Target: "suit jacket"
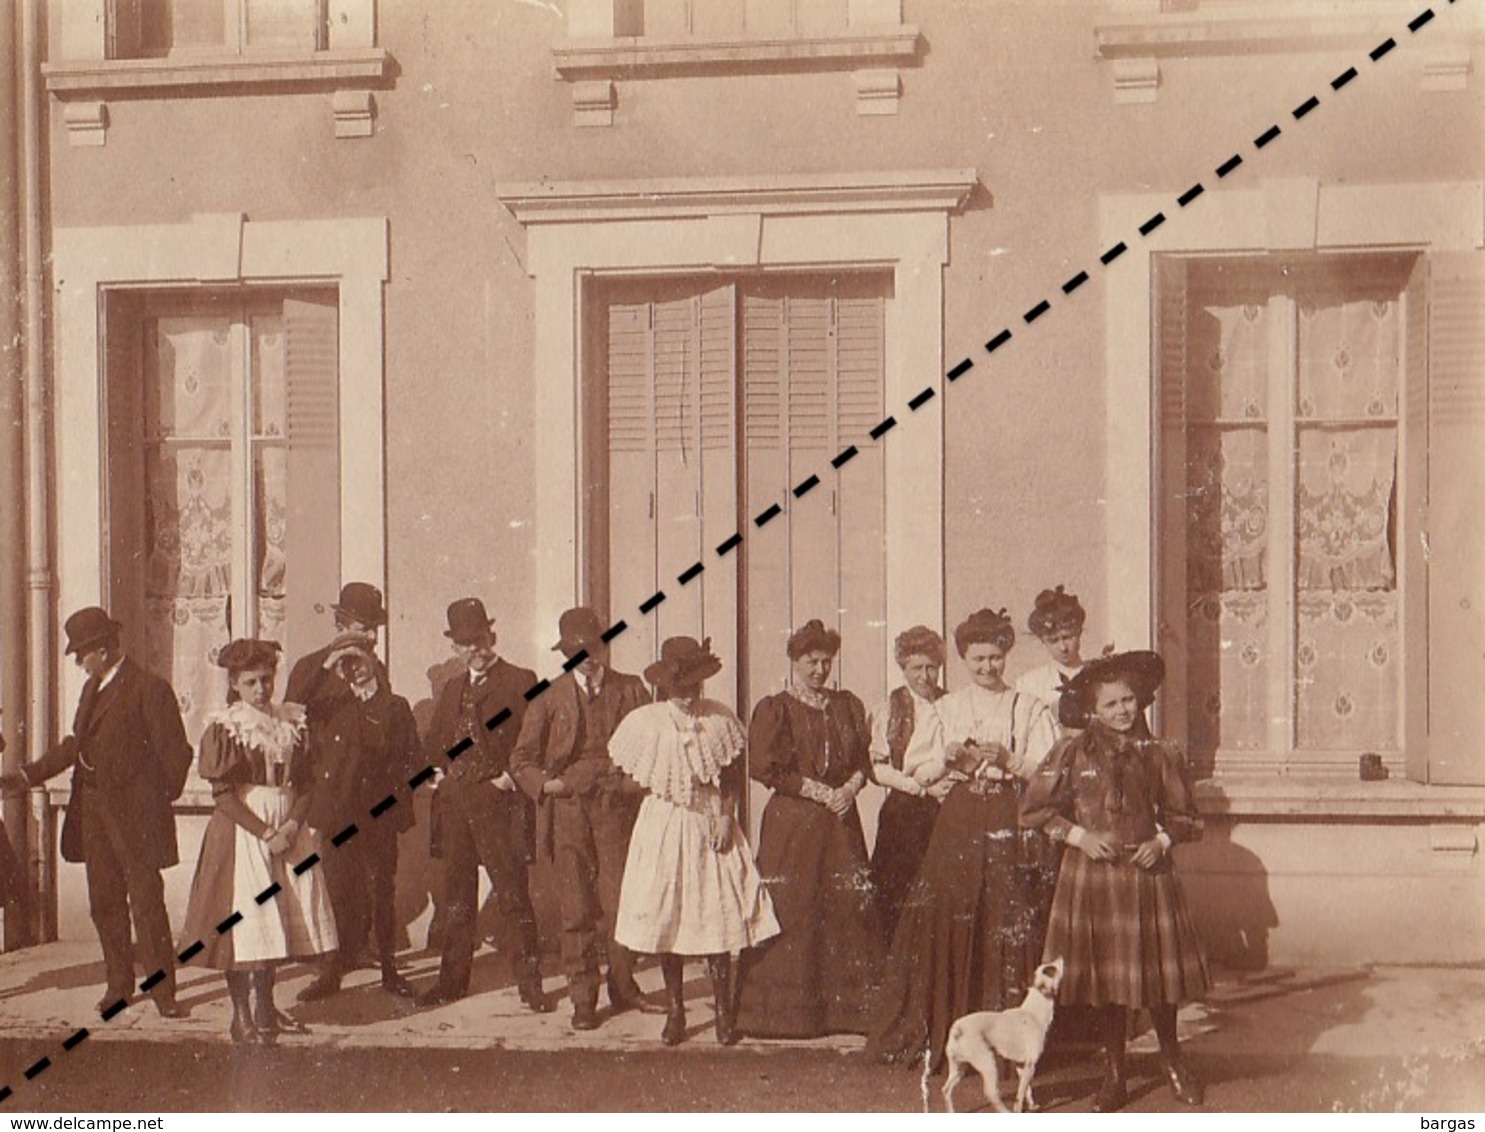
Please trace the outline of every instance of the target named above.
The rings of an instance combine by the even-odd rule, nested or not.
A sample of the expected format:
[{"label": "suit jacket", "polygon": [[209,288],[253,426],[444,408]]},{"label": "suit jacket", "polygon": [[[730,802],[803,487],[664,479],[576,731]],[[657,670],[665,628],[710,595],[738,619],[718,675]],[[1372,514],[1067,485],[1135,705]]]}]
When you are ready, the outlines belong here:
[{"label": "suit jacket", "polygon": [[82,693],[70,736],[23,771],[33,787],[74,766],[73,794],[84,788],[90,795],[87,805],[98,807],[101,818],[114,820],[125,851],[159,869],[179,863],[173,803],[182,793],[194,752],[186,737],[177,699],[171,685],[125,656],[108,686],[99,691],[97,678],[89,678]]},{"label": "suit jacket", "polygon": [[[384,681],[379,683],[377,692],[364,703],[353,694],[320,702],[320,708],[309,719],[310,762],[313,778],[307,820],[310,826],[333,836],[351,822],[365,829],[376,827],[402,832],[414,825],[414,815],[407,788],[421,747],[413,714],[406,699],[392,693]],[[399,796],[399,803],[374,820],[369,810],[391,793]]]},{"label": "suit jacket", "polygon": [[[438,696],[425,740],[424,752],[426,761],[445,770],[446,778],[439,790],[496,779],[510,769],[511,755],[529,705],[523,694],[537,682],[536,673],[499,659],[489,671],[474,695],[478,724],[473,733],[474,746],[452,762],[447,759],[447,751],[466,736],[465,722],[461,715],[461,702],[470,683],[469,670],[444,685]],[[510,708],[510,717],[492,731],[482,725],[505,708]]]},{"label": "suit jacket", "polygon": [[[540,805],[543,783],[558,776],[579,795],[587,794],[605,779],[617,789],[626,778],[606,759],[577,761],[578,750],[581,690],[573,673],[569,671],[561,676],[528,708],[511,759],[511,773],[523,790]],[[615,724],[632,710],[653,701],[644,683],[638,676],[609,670],[604,675],[604,687],[619,698],[614,717]]]}]

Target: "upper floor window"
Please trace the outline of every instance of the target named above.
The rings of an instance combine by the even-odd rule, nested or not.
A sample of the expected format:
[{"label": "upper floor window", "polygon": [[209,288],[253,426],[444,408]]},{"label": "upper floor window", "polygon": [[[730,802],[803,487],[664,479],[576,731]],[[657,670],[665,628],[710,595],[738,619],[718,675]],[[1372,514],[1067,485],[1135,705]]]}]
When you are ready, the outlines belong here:
[{"label": "upper floor window", "polygon": [[237,55],[260,52],[311,53],[326,47],[326,15],[323,0],[117,0],[111,5],[110,58],[159,57],[192,54],[218,54]]}]

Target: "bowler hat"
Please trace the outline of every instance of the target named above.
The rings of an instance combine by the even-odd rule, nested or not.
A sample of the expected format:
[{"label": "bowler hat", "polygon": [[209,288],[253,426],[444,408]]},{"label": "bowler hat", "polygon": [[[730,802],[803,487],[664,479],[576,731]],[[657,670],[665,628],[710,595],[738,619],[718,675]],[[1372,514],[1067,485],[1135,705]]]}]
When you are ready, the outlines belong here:
[{"label": "bowler hat", "polygon": [[339,599],[331,608],[365,626],[374,627],[384,625],[387,619],[382,592],[375,586],[362,582],[349,582],[342,586]]},{"label": "bowler hat", "polygon": [[64,654],[81,654],[118,636],[122,628],[121,624],[113,619],[100,607],[83,607],[68,617],[64,624],[64,630],[68,639]]},{"label": "bowler hat", "polygon": [[1098,686],[1117,681],[1127,682],[1134,693],[1141,711],[1154,702],[1155,693],[1165,677],[1165,663],[1157,652],[1146,650],[1132,650],[1099,658],[1087,663],[1064,687],[1058,715],[1064,726],[1086,727],[1094,707],[1093,696]]},{"label": "bowler hat", "polygon": [[588,607],[575,607],[564,612],[559,619],[559,642],[552,648],[570,657],[583,650],[592,651],[606,646],[603,640],[604,627],[596,611]]},{"label": "bowler hat", "polygon": [[710,651],[710,637],[698,642],[692,637],[676,636],[665,640],[662,645],[660,658],[644,670],[644,679],[658,688],[674,689],[698,686],[721,669],[723,662]]},{"label": "bowler hat", "polygon": [[480,640],[494,627],[494,620],[489,617],[481,600],[474,597],[460,598],[447,607],[448,629],[443,634],[457,644],[470,644]]}]

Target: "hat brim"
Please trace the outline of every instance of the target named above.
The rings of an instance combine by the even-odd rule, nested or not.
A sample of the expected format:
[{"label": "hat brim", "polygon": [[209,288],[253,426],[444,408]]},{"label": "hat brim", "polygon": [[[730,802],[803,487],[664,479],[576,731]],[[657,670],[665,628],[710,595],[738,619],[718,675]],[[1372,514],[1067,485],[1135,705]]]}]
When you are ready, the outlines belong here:
[{"label": "hat brim", "polygon": [[1093,705],[1087,702],[1093,689],[1100,685],[1116,681],[1127,682],[1135,694],[1141,710],[1148,708],[1154,701],[1156,692],[1163,682],[1166,672],[1165,662],[1158,652],[1147,650],[1132,650],[1092,660],[1069,682],[1063,695],[1064,701],[1070,697],[1084,711],[1091,714]]},{"label": "hat brim", "polygon": [[494,630],[495,620],[491,618],[484,629],[476,629],[472,628],[456,630],[452,629],[445,630],[443,635],[455,644],[464,645],[474,643],[477,639]]},{"label": "hat brim", "polygon": [[111,640],[120,634],[124,626],[115,620],[107,630],[101,630],[82,639],[74,642],[69,641],[64,650],[64,655],[79,655]]},{"label": "hat brim", "polygon": [[331,606],[332,611],[342,614],[355,620],[359,623],[373,627],[381,627],[387,624],[387,617],[385,611],[378,611],[368,616],[368,611],[357,609],[334,602]]},{"label": "hat brim", "polygon": [[723,666],[720,659],[711,655],[705,655],[683,665],[668,664],[658,660],[645,668],[644,677],[647,682],[658,687],[672,688],[699,685],[719,672]]}]

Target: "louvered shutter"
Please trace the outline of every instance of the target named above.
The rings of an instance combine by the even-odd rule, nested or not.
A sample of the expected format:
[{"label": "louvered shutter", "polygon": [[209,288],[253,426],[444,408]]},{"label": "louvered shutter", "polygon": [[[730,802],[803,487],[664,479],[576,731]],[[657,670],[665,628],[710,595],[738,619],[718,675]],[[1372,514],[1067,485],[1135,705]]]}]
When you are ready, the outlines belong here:
[{"label": "louvered shutter", "polygon": [[1399,473],[1398,517],[1402,535],[1400,591],[1403,604],[1403,701],[1401,705],[1405,767],[1409,778],[1419,782],[1428,782],[1429,667],[1428,558],[1425,541],[1428,537],[1429,421],[1428,401],[1429,367],[1428,359],[1429,265],[1427,257],[1419,256],[1403,296],[1403,397]]},{"label": "louvered shutter", "polygon": [[1485,525],[1479,521],[1481,502],[1485,497],[1485,256],[1473,252],[1433,255],[1429,266],[1428,395],[1428,651],[1428,781],[1440,784],[1485,784],[1485,753],[1479,738],[1485,731],[1485,707],[1479,690],[1485,686]]},{"label": "louvered shutter", "polygon": [[[870,697],[883,684],[885,564],[883,472],[880,459],[865,453],[876,445],[867,434],[883,415],[885,301],[878,280],[824,281],[791,280],[749,285],[743,297],[743,374],[748,513],[753,515],[775,501],[788,501],[785,514],[757,540],[749,555],[747,577],[751,700],[778,689],[785,643],[791,629],[815,617],[843,632],[843,647],[837,670],[841,683]],[[864,453],[837,473],[829,462],[842,448],[854,442]],[[812,474],[822,483],[800,499],[792,499],[792,489]]]},{"label": "louvered shutter", "polygon": [[[1188,270],[1185,261],[1167,257],[1155,258],[1155,290],[1154,333],[1157,344],[1157,383],[1160,424],[1158,436],[1159,610],[1158,647],[1166,661],[1169,676],[1161,694],[1159,732],[1185,747],[1189,740],[1188,707],[1195,690],[1188,687],[1189,673],[1187,562],[1188,496],[1186,395],[1188,355]],[[1201,757],[1209,757],[1211,752],[1198,752]],[[1209,763],[1200,769],[1209,773]]]},{"label": "louvered shutter", "polygon": [[[338,314],[335,299],[290,298],[283,302],[288,451],[285,529],[285,655],[293,659],[321,646],[326,630],[323,607],[337,595],[341,583],[339,417]],[[377,492],[379,485],[367,484],[358,489]],[[360,579],[380,585],[380,579]]]},{"label": "louvered shutter", "polygon": [[[737,530],[735,421],[734,298],[730,284],[705,286],[677,285],[659,299],[618,293],[608,307],[607,360],[609,471],[610,586],[614,601],[627,604],[664,589],[667,600],[615,642],[614,661],[619,668],[641,669],[658,655],[660,641],[671,635],[711,637],[714,648],[736,674],[736,559],[719,560],[707,551]],[[698,560],[706,566],[704,573],[682,587],[676,576]],[[722,679],[708,693],[730,702],[731,680]]]}]

